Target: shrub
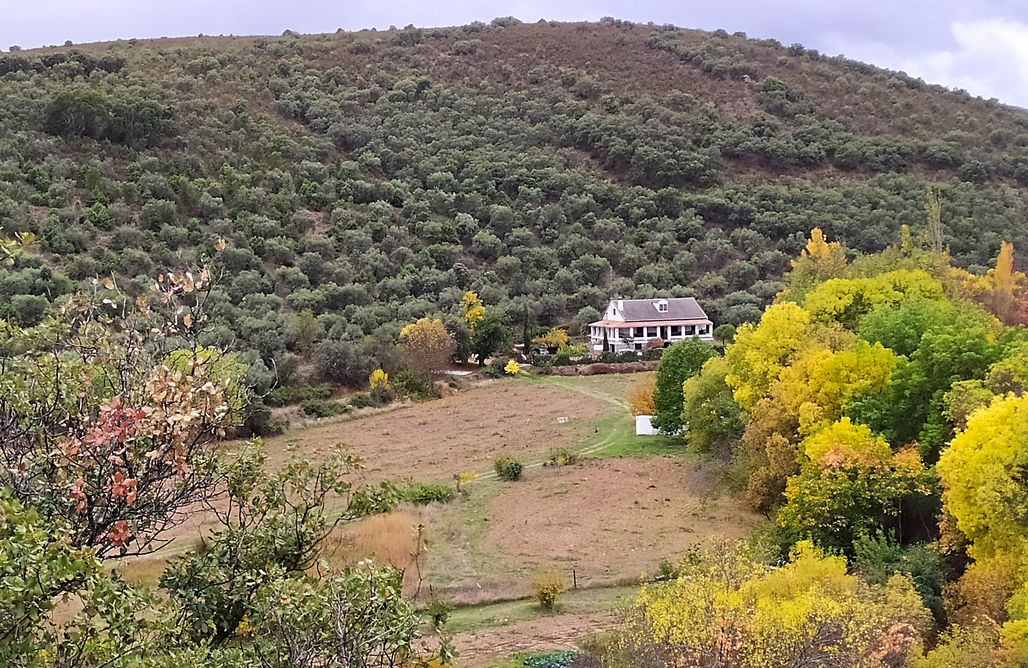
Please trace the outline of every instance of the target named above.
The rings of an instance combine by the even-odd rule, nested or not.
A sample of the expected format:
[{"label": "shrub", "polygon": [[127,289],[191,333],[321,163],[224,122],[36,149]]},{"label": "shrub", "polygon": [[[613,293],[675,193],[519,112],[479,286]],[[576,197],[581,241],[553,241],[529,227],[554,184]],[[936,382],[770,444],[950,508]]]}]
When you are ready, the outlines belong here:
[{"label": "shrub", "polygon": [[501,378],[507,375],[505,370],[508,360],[504,359],[494,359],[484,368],[483,373],[490,378]]},{"label": "shrub", "polygon": [[316,385],[288,385],[274,388],[265,396],[264,401],[268,406],[284,406],[319,399],[329,399],[332,395],[332,386],[328,383]]},{"label": "shrub", "polygon": [[566,466],[575,464],[579,456],[567,448],[556,448],[549,451],[546,465],[551,466]]},{"label": "shrub", "polygon": [[361,392],[353,395],[350,399],[350,405],[356,409],[376,407],[380,405],[374,394],[370,392]]},{"label": "shrub", "polygon": [[523,664],[529,668],[569,668],[573,666],[581,665],[581,660],[583,657],[583,653],[575,650],[562,650],[528,657],[524,659]]},{"label": "shrub", "polygon": [[436,596],[434,594],[429,600],[424,611],[432,623],[433,627],[439,628],[446,624],[455,607],[452,603]]},{"label": "shrub", "polygon": [[553,573],[545,573],[536,577],[533,583],[533,588],[534,596],[542,609],[547,610],[553,610],[559,597],[566,589],[563,579],[560,576]]},{"label": "shrub", "polygon": [[302,409],[305,414],[312,417],[321,418],[342,415],[352,411],[353,407],[347,403],[331,400],[314,399],[303,402]]},{"label": "shrub", "polygon": [[456,491],[454,487],[443,484],[436,484],[418,483],[411,481],[401,492],[402,499],[410,503],[417,505],[426,505],[432,503],[447,503],[453,500],[456,496]]},{"label": "shrub", "polygon": [[511,457],[505,456],[497,459],[494,463],[494,468],[498,477],[504,480],[511,481],[515,481],[520,479],[523,469],[523,464],[519,461]]}]

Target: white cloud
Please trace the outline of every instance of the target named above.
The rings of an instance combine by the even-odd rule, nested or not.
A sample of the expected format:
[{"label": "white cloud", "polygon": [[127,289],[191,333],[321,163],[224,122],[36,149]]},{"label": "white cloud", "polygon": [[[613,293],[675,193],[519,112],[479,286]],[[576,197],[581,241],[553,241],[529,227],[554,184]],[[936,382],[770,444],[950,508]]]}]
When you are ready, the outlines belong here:
[{"label": "white cloud", "polygon": [[1008,19],[993,18],[980,20],[956,21],[951,24],[951,31],[955,44],[954,48],[901,57],[895,66],[911,75],[920,77],[929,82],[964,89],[973,94],[988,98],[995,97],[1003,102],[1028,108],[1028,24]]}]

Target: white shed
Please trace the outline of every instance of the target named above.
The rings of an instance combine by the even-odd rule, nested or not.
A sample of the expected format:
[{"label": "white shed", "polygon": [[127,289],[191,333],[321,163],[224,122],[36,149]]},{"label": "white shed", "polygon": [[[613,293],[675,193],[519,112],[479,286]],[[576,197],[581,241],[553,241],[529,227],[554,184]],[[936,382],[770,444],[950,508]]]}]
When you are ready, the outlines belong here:
[{"label": "white shed", "polygon": [[658,430],[653,426],[651,421],[653,416],[649,415],[636,415],[635,431],[636,435],[658,435]]}]

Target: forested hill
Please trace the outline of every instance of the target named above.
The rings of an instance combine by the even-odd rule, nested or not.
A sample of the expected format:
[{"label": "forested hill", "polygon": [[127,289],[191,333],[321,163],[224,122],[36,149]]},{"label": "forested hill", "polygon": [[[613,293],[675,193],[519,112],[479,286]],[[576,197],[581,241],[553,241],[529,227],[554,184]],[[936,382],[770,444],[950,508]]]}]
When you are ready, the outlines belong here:
[{"label": "forested hill", "polygon": [[875,251],[896,240],[902,223],[924,232],[924,187],[939,184],[946,241],[958,265],[987,268],[1003,239],[1028,249],[1028,113],[860,63],[744,36],[608,21],[597,24],[526,24],[500,19],[488,25],[278,37],[165,39],[23,51],[0,56],[0,224],[7,235],[30,230],[40,237],[36,248],[0,273],[0,317],[26,325],[38,321],[47,305],[94,276],[114,276],[131,295],[157,271],[198,264],[224,239],[227,247],[213,260],[224,276],[212,299],[215,322],[210,342],[258,352],[267,365],[292,353],[308,355],[319,340],[371,343],[393,338],[402,324],[426,313],[450,314],[466,289],[476,290],[487,305],[544,324],[581,325],[611,296],[696,295],[718,323],[751,320],[781,287],[780,278],[813,226],[855,251]]}]

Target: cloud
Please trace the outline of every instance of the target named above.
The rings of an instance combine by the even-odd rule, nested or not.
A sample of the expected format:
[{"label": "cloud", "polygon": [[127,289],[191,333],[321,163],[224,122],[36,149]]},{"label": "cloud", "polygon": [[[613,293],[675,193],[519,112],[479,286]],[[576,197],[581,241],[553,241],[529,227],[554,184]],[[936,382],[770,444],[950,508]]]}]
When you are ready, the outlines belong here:
[{"label": "cloud", "polygon": [[953,87],[962,88],[984,97],[996,97],[1002,101],[1028,108],[1028,24],[1008,19],[993,18],[981,20],[952,22],[950,29],[957,46],[950,50],[932,52],[909,60],[904,68],[908,73]]},{"label": "cloud", "polygon": [[994,97],[1005,103],[1028,108],[1028,23],[1008,18],[969,19],[949,22],[951,42],[944,48],[937,47],[918,52],[900,51],[894,46],[876,42],[857,43],[841,35],[832,35],[827,41],[835,47],[846,46],[847,56],[904,72],[929,82],[963,90],[987,98]]}]

